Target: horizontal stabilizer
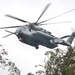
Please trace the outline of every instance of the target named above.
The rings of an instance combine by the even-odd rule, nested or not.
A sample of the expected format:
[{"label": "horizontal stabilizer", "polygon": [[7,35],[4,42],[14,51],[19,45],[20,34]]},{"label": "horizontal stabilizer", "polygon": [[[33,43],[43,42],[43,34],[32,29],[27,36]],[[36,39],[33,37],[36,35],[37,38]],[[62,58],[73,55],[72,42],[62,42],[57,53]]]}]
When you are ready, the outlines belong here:
[{"label": "horizontal stabilizer", "polygon": [[63,39],[71,36],[69,35],[67,35],[60,38]]}]

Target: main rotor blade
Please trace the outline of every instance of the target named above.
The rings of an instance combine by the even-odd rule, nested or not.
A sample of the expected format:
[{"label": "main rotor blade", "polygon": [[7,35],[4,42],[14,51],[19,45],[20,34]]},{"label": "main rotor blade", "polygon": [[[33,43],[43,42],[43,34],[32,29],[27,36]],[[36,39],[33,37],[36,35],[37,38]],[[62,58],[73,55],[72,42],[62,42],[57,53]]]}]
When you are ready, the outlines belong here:
[{"label": "main rotor blade", "polygon": [[71,36],[69,35],[67,35],[60,38],[63,39]]},{"label": "main rotor blade", "polygon": [[11,28],[16,28],[21,26],[11,26],[9,27],[1,27],[0,29],[4,29]]},{"label": "main rotor blade", "polygon": [[39,17],[36,22],[37,23],[42,16],[51,4],[47,4],[43,11]]},{"label": "main rotor blade", "polygon": [[5,31],[12,34],[14,34],[16,33],[6,30]]},{"label": "main rotor blade", "polygon": [[73,21],[66,21],[62,22],[60,22],[50,23],[42,24],[42,23],[38,25],[44,25],[55,24],[66,23],[71,23]]},{"label": "main rotor blade", "polygon": [[7,35],[2,38],[5,38],[9,36],[13,34],[11,33]]},{"label": "main rotor blade", "polygon": [[28,23],[31,23],[29,22],[16,17],[12,16],[7,14],[8,15],[4,15],[6,16],[17,20]]},{"label": "main rotor blade", "polygon": [[13,34],[14,34],[16,33],[6,30],[5,31],[9,33],[11,33],[3,37],[4,38],[5,38]]},{"label": "main rotor blade", "polygon": [[75,9],[71,9],[73,10],[70,10],[66,12],[61,14],[49,19],[45,20],[41,22],[38,22],[40,23],[38,24],[43,23],[45,22],[53,19],[61,16],[66,14],[75,10]]}]

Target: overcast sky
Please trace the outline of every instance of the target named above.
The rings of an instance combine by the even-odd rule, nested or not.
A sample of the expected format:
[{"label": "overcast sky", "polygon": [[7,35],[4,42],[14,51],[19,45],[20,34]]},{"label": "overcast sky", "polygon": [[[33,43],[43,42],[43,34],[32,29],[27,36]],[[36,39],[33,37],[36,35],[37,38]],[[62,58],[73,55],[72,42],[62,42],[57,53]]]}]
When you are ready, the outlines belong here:
[{"label": "overcast sky", "polygon": [[[41,21],[48,19],[63,13],[68,11],[72,9],[75,9],[75,0],[0,0],[0,27],[7,26],[23,25],[25,24],[21,22],[4,16],[7,14],[9,14],[22,19],[26,20],[30,22],[35,22],[40,15],[46,5],[46,4],[51,3],[52,3],[50,7],[48,9],[44,14],[40,20]],[[35,48],[28,45],[24,44],[19,41],[15,35],[13,35],[4,39],[2,37],[8,34],[8,33],[3,30],[0,30],[0,43],[4,45],[4,46],[8,52],[10,58],[16,65],[21,71],[21,73],[22,75],[26,75],[28,72],[32,72],[34,73],[36,69],[35,70],[35,65],[43,63],[44,57],[44,53],[49,50],[52,50],[42,46],[41,45],[37,51]],[[68,34],[71,34],[72,32],[71,28],[74,28],[75,30],[74,24],[75,26],[75,11],[73,11],[69,13],[62,16],[49,21],[46,23],[51,23],[67,21],[73,21],[70,23],[56,24],[41,26],[42,27],[47,30],[51,32],[52,32],[52,34],[58,37],[61,37]],[[13,32],[17,29],[7,29]],[[0,71],[1,72],[0,74],[3,75],[1,74],[6,75],[4,74]]]}]

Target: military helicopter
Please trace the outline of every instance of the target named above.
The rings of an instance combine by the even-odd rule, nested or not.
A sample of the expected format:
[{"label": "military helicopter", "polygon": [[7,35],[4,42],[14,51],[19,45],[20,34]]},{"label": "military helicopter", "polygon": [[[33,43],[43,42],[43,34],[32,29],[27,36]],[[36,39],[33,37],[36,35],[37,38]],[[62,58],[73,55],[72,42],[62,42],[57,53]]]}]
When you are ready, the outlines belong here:
[{"label": "military helicopter", "polygon": [[[14,34],[18,37],[19,41],[21,41],[23,43],[27,44],[36,48],[37,50],[39,47],[39,45],[41,45],[51,49],[58,47],[58,43],[59,44],[67,46],[71,46],[71,44],[75,36],[75,32],[74,32],[70,35],[62,36],[64,37],[59,38],[53,35],[52,34],[52,33],[38,26],[45,25],[44,22],[48,21],[63,15],[70,12],[75,10],[75,9],[73,9],[69,11],[62,14],[56,16],[52,18],[45,20],[41,22],[38,22],[42,16],[51,4],[47,4],[43,11],[39,17],[36,22],[32,23],[25,20],[23,20],[19,18],[6,14],[8,15],[5,15],[5,16],[18,20],[22,22],[27,23],[26,25],[15,26],[5,27],[1,27],[0,29],[15,28],[17,28],[15,32],[13,32],[6,30],[4,31],[11,33],[5,36],[4,37],[4,38],[9,36],[13,34]],[[66,41],[62,39],[66,38],[69,37],[67,41]]]}]

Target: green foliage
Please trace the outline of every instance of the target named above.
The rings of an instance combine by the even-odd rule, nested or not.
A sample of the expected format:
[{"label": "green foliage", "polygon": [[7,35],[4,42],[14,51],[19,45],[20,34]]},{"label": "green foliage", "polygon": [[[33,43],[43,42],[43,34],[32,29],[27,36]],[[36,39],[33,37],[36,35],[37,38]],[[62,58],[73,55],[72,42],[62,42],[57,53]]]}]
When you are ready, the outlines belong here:
[{"label": "green foliage", "polygon": [[33,75],[35,74],[29,73],[26,75]]},{"label": "green foliage", "polygon": [[[75,75],[75,47],[72,48],[72,47],[69,48],[67,48],[67,50],[56,49],[53,51],[48,51],[44,54],[46,55],[45,64],[43,68],[44,68],[43,74],[44,73],[43,75]],[[39,71],[38,74],[39,75],[40,75]]]},{"label": "green foliage", "polygon": [[4,70],[8,70],[8,75],[21,75],[20,72],[20,70],[16,67],[15,63],[14,63],[9,59],[8,54],[5,50],[1,44],[0,49],[1,47],[0,52],[0,67]]},{"label": "green foliage", "polygon": [[63,60],[64,62],[63,61],[62,66],[61,70],[62,74],[67,75],[75,75],[75,60],[73,59],[75,55],[75,48],[68,48],[68,50],[66,54],[66,55],[63,56]]}]

